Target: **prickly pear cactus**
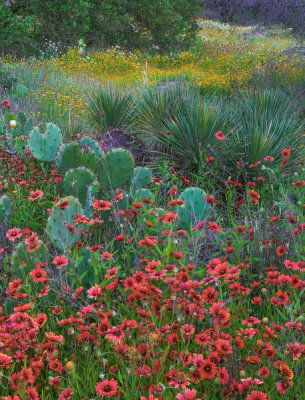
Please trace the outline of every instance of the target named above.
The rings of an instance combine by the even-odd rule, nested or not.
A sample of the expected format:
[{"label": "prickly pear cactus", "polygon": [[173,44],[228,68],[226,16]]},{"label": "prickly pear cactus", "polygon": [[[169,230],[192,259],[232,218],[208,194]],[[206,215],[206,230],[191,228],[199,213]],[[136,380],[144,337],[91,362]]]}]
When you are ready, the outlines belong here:
[{"label": "prickly pear cactus", "polygon": [[29,136],[30,133],[33,129],[33,122],[32,118],[27,119],[26,114],[23,112],[19,112],[18,115],[17,120],[17,124],[15,128],[11,130],[14,138],[22,136]]},{"label": "prickly pear cactus", "polygon": [[101,160],[102,156],[102,152],[98,143],[92,138],[88,136],[84,136],[81,140],[81,145],[85,145],[85,146],[89,147],[89,149],[93,151],[98,159]]},{"label": "prickly pear cactus", "polygon": [[[73,218],[77,215],[83,215],[84,213],[83,209],[78,199],[77,199],[72,196],[67,196],[67,197],[60,199],[53,207],[48,219],[47,225],[46,229],[54,246],[58,249],[62,251],[70,248],[74,246],[79,239],[81,234],[81,230],[84,229],[84,225],[76,225]],[[68,207],[63,210],[58,206],[65,201],[69,202]],[[71,232],[66,225],[68,223],[78,231],[76,232]]]},{"label": "prickly pear cactus", "polygon": [[210,209],[210,205],[204,201],[205,192],[199,188],[192,187],[187,189],[180,195],[179,199],[187,202],[179,208],[179,214],[180,220],[179,227],[182,229],[188,229],[199,222],[205,220],[209,213]]},{"label": "prickly pear cactus", "polygon": [[51,123],[46,123],[46,131],[44,135],[41,134],[37,126],[30,134],[28,143],[31,153],[33,157],[41,161],[51,162],[55,162],[55,156],[58,148],[62,142],[62,135],[60,129],[55,125]]},{"label": "prickly pear cactus", "polygon": [[16,86],[13,92],[12,98],[15,100],[21,99],[25,98],[28,94],[28,88],[25,86],[21,84],[20,84]]},{"label": "prickly pear cactus", "polygon": [[86,146],[82,147],[79,143],[75,142],[69,142],[71,143],[64,144],[60,147],[56,156],[56,164],[63,173],[71,169],[81,166],[85,167],[89,169],[94,173],[97,169],[99,164],[99,160],[95,155],[95,153]]},{"label": "prickly pear cactus", "polygon": [[145,167],[138,167],[134,169],[134,170],[132,178],[132,191],[134,191],[141,188],[147,189],[148,188],[148,184],[151,183],[152,179],[152,173],[150,169]]},{"label": "prickly pear cactus", "polygon": [[0,135],[3,136],[5,132],[5,126],[4,119],[2,118],[0,118]]},{"label": "prickly pear cactus", "polygon": [[78,168],[70,170],[66,173],[63,182],[65,192],[79,198],[82,201],[86,199],[87,191],[89,186],[93,184],[96,180],[94,174],[88,168],[82,167],[78,167]]},{"label": "prickly pear cactus", "polygon": [[26,144],[26,142],[20,137],[16,137],[14,140],[14,148],[17,153],[20,157],[23,157],[24,155],[24,148]]},{"label": "prickly pear cactus", "polygon": [[25,280],[26,277],[28,277],[30,271],[35,268],[37,263],[42,263],[49,262],[50,258],[50,254],[48,248],[43,242],[39,240],[39,246],[37,249],[30,253],[27,250],[27,245],[23,242],[19,243],[13,253],[11,259],[11,272],[14,279],[21,279]]},{"label": "prickly pear cactus", "polygon": [[107,190],[114,189],[121,187],[131,179],[134,170],[135,164],[134,159],[131,153],[124,149],[118,148],[107,153],[103,156],[101,169],[99,171],[99,182],[101,185],[103,190]]},{"label": "prickly pear cactus", "polygon": [[4,222],[8,223],[10,219],[11,215],[11,205],[9,197],[6,195],[4,195],[0,197],[0,222]]},{"label": "prickly pear cactus", "polygon": [[143,199],[152,200],[153,196],[151,191],[147,189],[137,189],[134,195],[134,201],[137,202],[142,202],[143,204]]}]

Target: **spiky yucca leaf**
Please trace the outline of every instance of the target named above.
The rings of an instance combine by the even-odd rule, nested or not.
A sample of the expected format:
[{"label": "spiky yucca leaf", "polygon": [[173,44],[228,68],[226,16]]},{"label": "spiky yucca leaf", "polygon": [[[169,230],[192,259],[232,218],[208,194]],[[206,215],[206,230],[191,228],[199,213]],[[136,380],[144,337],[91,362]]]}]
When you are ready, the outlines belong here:
[{"label": "spiky yucca leaf", "polygon": [[89,96],[89,104],[88,109],[89,113],[88,118],[90,123],[99,131],[108,131],[115,128],[124,129],[128,130],[132,124],[134,112],[134,101],[132,93],[112,86],[108,86],[106,87],[101,87],[94,93]]},{"label": "spiky yucca leaf", "polygon": [[206,98],[182,86],[178,86],[159,92],[150,88],[143,93],[137,105],[137,125],[143,134],[143,139],[149,148],[156,151],[163,159],[174,160],[177,167],[184,168],[197,168],[201,161],[203,151],[218,151],[219,143],[215,137],[215,133],[220,130],[224,130],[228,125],[229,116],[227,111],[219,106],[216,100],[210,97]]},{"label": "spiky yucca leaf", "polygon": [[279,91],[264,91],[259,93],[252,93],[244,94],[238,101],[239,106],[236,110],[234,128],[226,140],[227,156],[227,160],[233,168],[237,162],[242,162],[246,167],[259,161],[263,161],[265,156],[270,156],[274,158],[274,165],[278,165],[283,159],[281,154],[282,150],[292,146],[293,150],[290,157],[288,169],[292,169],[297,166],[302,154],[304,151],[304,137],[302,133],[304,130],[304,123],[301,122],[297,114],[293,113],[285,96]]}]

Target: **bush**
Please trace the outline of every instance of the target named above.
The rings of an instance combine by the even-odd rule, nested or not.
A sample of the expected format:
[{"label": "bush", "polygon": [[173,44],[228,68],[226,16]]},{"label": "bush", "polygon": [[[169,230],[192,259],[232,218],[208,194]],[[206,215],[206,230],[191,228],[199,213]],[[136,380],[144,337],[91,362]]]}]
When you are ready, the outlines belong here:
[{"label": "bush", "polygon": [[197,25],[195,19],[195,13],[199,6],[199,0],[190,0],[186,2],[182,0],[162,0],[157,2],[153,0],[135,0],[131,2],[126,0],[120,1],[119,6],[117,1],[113,0],[104,0],[99,6],[97,16],[98,29],[102,34],[104,42],[109,45],[123,45],[128,48],[147,47],[154,45],[160,51],[171,49],[180,49],[187,46],[194,38],[197,29]]},{"label": "bush", "polygon": [[35,29],[37,26],[37,18],[33,15],[16,15],[16,6],[7,7],[5,0],[0,0],[0,53],[6,52],[24,54],[31,48],[35,48],[34,41],[35,37]]},{"label": "bush", "polygon": [[41,46],[46,40],[63,47],[75,44],[82,36],[89,44],[111,46],[117,45],[129,48],[135,48],[144,47],[150,50],[152,45],[161,51],[171,49],[179,50],[188,46],[195,37],[197,26],[194,14],[199,7],[199,0],[191,0],[187,2],[180,0],[163,0],[156,2],[152,0],[144,0],[126,1],[106,0],[102,2],[95,0],[81,0],[76,2],[72,0],[45,0],[42,7],[40,0],[21,0],[13,2],[0,1],[0,23],[2,43],[7,50],[10,45],[18,43],[24,47],[32,46],[37,54],[38,48],[32,44],[31,40],[35,36],[36,42]]}]

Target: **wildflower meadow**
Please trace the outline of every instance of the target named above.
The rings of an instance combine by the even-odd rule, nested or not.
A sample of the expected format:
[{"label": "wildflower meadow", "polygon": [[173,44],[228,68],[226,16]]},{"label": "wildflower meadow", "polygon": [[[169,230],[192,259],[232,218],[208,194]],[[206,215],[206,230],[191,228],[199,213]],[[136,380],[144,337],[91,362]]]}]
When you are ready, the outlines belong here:
[{"label": "wildflower meadow", "polygon": [[61,54],[53,46],[51,56],[30,58],[2,54],[0,76],[0,400],[95,400],[102,399],[151,400],[305,400],[305,218],[305,143],[304,100],[297,94],[304,83],[304,67],[287,60],[268,75],[269,61],[294,45],[293,35],[287,27],[258,28],[199,19],[196,40],[190,48],[177,53],[157,53],[113,47],[106,49],[87,48],[83,41]]}]

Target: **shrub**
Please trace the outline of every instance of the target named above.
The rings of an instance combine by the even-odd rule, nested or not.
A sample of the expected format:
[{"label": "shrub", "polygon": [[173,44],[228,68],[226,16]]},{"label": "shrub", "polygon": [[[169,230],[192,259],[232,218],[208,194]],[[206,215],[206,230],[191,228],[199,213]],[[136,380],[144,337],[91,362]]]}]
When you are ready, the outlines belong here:
[{"label": "shrub", "polygon": [[195,36],[197,29],[197,25],[195,19],[195,13],[199,8],[199,0],[190,0],[186,2],[182,0],[162,0],[157,2],[153,0],[137,0],[131,1],[123,0],[118,3],[116,0],[105,0],[98,5],[96,22],[98,30],[101,34],[105,43],[109,45],[122,45],[128,48],[134,48],[143,47],[150,48],[152,44],[160,51],[171,49],[180,49],[188,46]]},{"label": "shrub", "polygon": [[35,29],[37,26],[37,18],[33,15],[25,15],[21,17],[15,13],[18,6],[12,5],[9,8],[4,0],[0,0],[0,52],[20,53],[25,54],[32,47],[36,48],[34,44],[35,34]]}]

